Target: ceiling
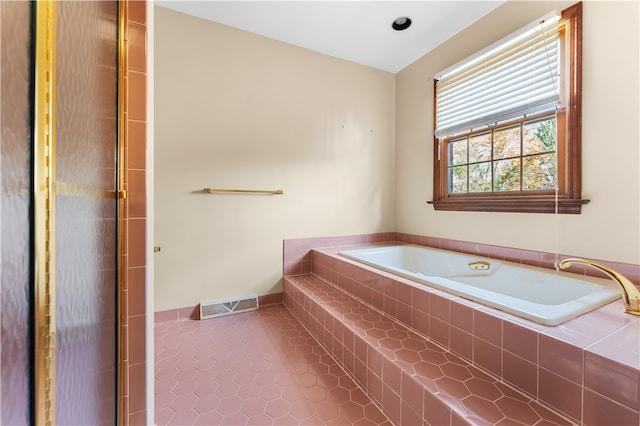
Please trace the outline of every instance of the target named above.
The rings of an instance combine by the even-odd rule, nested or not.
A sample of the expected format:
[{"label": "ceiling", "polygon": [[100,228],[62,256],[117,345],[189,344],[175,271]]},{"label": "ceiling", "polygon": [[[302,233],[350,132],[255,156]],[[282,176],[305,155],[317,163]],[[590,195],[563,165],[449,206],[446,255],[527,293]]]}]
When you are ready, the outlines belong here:
[{"label": "ceiling", "polygon": [[[339,58],[394,73],[398,72],[504,2],[506,0],[480,1],[476,0],[462,1],[455,0],[427,1],[206,1],[181,0],[177,1],[156,0],[156,5],[230,26]],[[391,27],[394,20],[402,16],[411,17],[412,25],[404,31],[394,31]]]}]

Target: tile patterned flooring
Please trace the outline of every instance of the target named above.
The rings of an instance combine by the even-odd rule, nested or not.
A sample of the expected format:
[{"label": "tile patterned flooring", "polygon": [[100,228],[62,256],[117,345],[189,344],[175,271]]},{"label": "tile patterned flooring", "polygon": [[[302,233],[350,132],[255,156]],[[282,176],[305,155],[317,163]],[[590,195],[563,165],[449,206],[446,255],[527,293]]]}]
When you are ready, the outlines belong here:
[{"label": "tile patterned flooring", "polygon": [[284,305],[260,307],[260,310],[202,321],[170,321],[157,323],[155,327],[155,420],[158,425],[392,425],[389,421],[353,381],[309,334]]}]

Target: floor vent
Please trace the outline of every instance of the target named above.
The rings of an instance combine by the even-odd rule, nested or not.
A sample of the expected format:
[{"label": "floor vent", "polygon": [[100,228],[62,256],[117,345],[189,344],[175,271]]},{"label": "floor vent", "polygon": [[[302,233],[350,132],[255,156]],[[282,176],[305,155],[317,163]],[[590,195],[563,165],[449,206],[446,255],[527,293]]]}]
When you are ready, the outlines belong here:
[{"label": "floor vent", "polygon": [[232,299],[220,301],[206,302],[200,302],[200,319],[202,320],[227,315],[250,311],[258,309],[258,299],[256,295],[249,295],[236,299]]}]

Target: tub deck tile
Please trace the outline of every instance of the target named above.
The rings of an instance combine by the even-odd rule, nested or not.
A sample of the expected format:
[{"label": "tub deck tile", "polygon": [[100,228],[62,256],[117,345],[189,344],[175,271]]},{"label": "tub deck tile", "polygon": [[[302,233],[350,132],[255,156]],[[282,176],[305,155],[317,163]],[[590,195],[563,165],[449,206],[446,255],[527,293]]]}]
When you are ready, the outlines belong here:
[{"label": "tub deck tile", "polygon": [[[343,337],[350,333],[368,346],[364,360],[357,357],[353,368],[346,364],[345,369],[353,375],[374,400],[382,403],[383,410],[394,423],[403,424],[412,420],[415,414],[420,415],[425,422],[448,420],[447,424],[454,424],[461,419],[467,424],[485,424],[570,425],[571,422],[541,405],[529,397],[505,385],[498,379],[474,366],[468,361],[450,352],[316,276],[310,275],[285,277],[285,302],[299,319],[310,329],[316,328],[320,333],[315,336],[325,347],[330,341],[334,351],[350,352]],[[344,325],[342,339],[331,339],[335,325],[334,320]],[[416,407],[416,385],[423,391],[425,402]],[[379,389],[367,389],[367,382],[379,386],[377,379],[381,377],[383,385],[382,396]],[[317,306],[317,315],[313,315],[312,305]],[[403,384],[403,378],[412,382]],[[434,405],[439,409],[429,409]],[[360,361],[361,367],[355,367]]]}]

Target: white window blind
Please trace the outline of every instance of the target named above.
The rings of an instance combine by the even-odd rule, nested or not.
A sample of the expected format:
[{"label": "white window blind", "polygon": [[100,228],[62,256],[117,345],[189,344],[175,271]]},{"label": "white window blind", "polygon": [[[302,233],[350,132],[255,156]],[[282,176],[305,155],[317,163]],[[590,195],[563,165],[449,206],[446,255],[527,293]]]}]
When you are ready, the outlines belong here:
[{"label": "white window blind", "polygon": [[436,75],[436,125],[435,136],[439,138],[457,134],[536,112],[541,112],[554,109],[560,101],[558,82],[560,49],[557,25],[557,13],[542,18],[470,57]]}]

